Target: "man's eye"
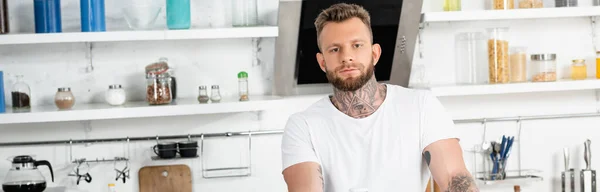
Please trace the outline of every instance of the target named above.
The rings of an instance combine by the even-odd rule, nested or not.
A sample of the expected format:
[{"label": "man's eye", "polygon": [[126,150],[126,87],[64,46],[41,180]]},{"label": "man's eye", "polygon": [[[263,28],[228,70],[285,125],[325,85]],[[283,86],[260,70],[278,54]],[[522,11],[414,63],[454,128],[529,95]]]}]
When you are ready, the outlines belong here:
[{"label": "man's eye", "polygon": [[361,47],[363,45],[361,44],[355,44],[354,47],[357,48]]},{"label": "man's eye", "polygon": [[329,51],[331,52],[338,52],[339,50],[339,48],[334,48]]}]

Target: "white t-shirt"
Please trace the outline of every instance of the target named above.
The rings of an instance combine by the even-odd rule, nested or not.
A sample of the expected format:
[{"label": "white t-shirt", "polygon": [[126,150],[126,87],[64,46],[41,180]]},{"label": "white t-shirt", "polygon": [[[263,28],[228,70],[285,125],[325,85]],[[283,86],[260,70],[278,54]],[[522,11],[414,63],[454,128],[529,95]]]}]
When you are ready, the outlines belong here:
[{"label": "white t-shirt", "polygon": [[360,119],[353,118],[341,112],[333,105],[328,97],[317,102],[304,111],[291,115],[287,123],[282,142],[282,155],[283,169],[302,162],[315,162],[321,165],[324,180],[325,192],[349,192],[353,189],[366,189],[370,192],[381,192],[404,191],[416,192],[425,191],[429,176],[429,171],[425,162],[422,157],[422,152],[425,147],[436,141],[449,138],[456,138],[453,121],[445,111],[439,100],[428,91],[409,89],[394,85],[387,84],[387,96],[379,108],[370,116]]}]

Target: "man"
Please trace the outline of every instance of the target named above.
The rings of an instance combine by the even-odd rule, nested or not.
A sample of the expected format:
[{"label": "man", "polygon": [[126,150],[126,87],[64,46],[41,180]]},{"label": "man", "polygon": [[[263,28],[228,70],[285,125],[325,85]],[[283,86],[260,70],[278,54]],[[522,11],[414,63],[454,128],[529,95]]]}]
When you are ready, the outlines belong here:
[{"label": "man", "polygon": [[317,30],[317,40],[320,51],[316,56],[321,68],[334,88],[334,94],[317,102],[304,111],[291,116],[286,126],[282,143],[283,167],[284,178],[290,192],[345,192],[358,191],[381,192],[423,192],[429,177],[426,165],[428,165],[434,179],[442,191],[455,192],[472,192],[478,190],[464,163],[461,148],[453,130],[453,122],[438,100],[428,92],[408,89],[398,86],[378,83],[374,76],[374,67],[377,63],[382,51],[378,44],[373,44],[369,13],[361,6],[341,3],[334,5],[320,13],[315,22]]}]

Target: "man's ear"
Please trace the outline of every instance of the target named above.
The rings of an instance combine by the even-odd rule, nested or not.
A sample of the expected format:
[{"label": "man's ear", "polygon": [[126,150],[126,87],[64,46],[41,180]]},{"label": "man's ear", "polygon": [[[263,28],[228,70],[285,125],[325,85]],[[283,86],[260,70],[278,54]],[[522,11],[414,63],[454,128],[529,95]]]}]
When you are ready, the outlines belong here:
[{"label": "man's ear", "polygon": [[378,61],[380,58],[382,51],[381,46],[378,44],[373,44],[372,49],[372,55],[374,63],[375,66],[378,62]]},{"label": "man's ear", "polygon": [[316,54],[317,62],[318,60],[319,65],[323,72],[326,72],[324,57],[324,55],[323,54],[319,52],[319,53]]}]

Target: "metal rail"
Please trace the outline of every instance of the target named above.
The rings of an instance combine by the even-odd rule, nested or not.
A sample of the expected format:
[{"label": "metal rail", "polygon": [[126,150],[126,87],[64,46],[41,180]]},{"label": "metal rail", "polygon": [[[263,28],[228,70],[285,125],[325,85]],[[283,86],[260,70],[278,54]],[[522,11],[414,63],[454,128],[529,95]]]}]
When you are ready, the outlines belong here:
[{"label": "metal rail", "polygon": [[[95,143],[112,142],[140,141],[162,140],[166,140],[208,137],[223,137],[246,136],[250,134],[255,136],[258,135],[270,135],[283,133],[283,130],[269,130],[265,131],[258,131],[236,132],[213,133],[180,135],[163,136],[141,137],[108,138],[98,139],[63,140],[47,141],[17,142],[12,142],[0,143],[0,147],[13,146],[44,145],[69,144]],[[474,123],[515,121],[536,120],[556,119],[575,118],[600,117],[600,113],[576,113],[574,114],[542,115],[532,116],[503,117],[493,118],[484,118],[464,119],[454,120],[454,124],[461,124]]]},{"label": "metal rail", "polygon": [[49,145],[68,144],[66,145],[75,144],[95,143],[112,142],[140,141],[162,140],[185,139],[193,138],[210,137],[225,137],[246,136],[251,134],[252,136],[261,135],[267,135],[278,134],[283,133],[283,130],[270,130],[266,131],[259,131],[237,132],[214,133],[198,134],[179,135],[163,136],[141,137],[108,138],[100,139],[92,139],[70,140],[41,141],[23,142],[12,142],[0,143],[0,147],[11,146],[18,146],[41,145]]}]

